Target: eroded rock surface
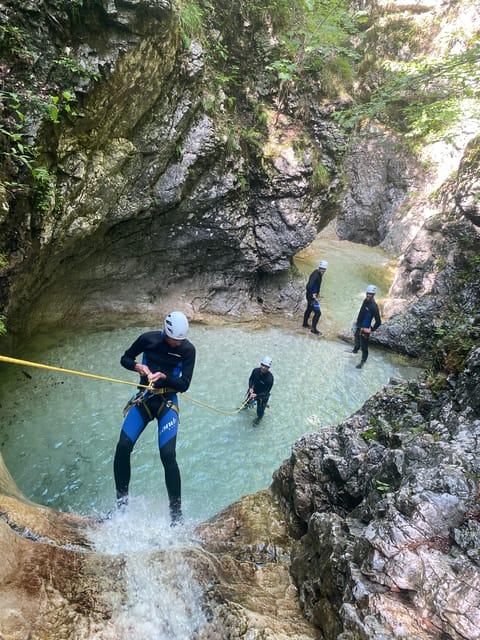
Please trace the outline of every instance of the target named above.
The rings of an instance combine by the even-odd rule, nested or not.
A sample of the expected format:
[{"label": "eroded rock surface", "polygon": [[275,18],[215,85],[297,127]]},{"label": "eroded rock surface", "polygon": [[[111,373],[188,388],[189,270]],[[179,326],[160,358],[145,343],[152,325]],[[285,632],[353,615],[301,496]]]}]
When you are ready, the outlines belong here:
[{"label": "eroded rock surface", "polygon": [[479,383],[480,351],[478,347],[470,354],[465,371],[458,378],[455,388],[436,397],[422,384],[393,381],[343,424],[304,437],[295,445],[292,456],[275,474],[274,492],[282,497],[292,519],[307,530],[292,550],[292,574],[299,587],[301,601],[307,617],[322,630],[327,638],[448,638],[473,640],[480,637],[480,579],[478,550],[480,510],[478,500],[480,417],[478,403],[470,385]]},{"label": "eroded rock surface", "polygon": [[[150,599],[149,593],[138,589],[135,596],[139,602],[129,600],[129,562],[140,563],[133,556],[130,562],[127,554],[106,554],[93,551],[88,538],[88,528],[103,526],[87,518],[58,513],[25,502],[20,498],[0,498],[0,546],[3,550],[0,571],[0,635],[7,640],[38,639],[47,637],[51,640],[134,638],[139,628],[138,612],[142,607],[142,599]],[[291,541],[282,512],[269,492],[265,491],[243,499],[198,528],[196,534],[197,545],[144,552],[144,560],[154,572],[156,566],[169,584],[158,583],[157,587],[175,595],[175,567],[187,565],[195,582],[201,586],[205,622],[189,638],[200,640],[250,639],[318,640],[322,637],[318,629],[304,618],[298,602],[298,592],[288,571]],[[168,611],[165,621],[158,619],[156,633],[160,633],[163,623],[168,634]]]}]

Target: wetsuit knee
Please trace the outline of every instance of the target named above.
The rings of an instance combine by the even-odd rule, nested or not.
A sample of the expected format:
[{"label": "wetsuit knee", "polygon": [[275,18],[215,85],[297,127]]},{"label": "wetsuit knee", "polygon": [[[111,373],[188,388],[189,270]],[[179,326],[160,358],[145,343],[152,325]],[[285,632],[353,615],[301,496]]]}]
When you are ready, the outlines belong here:
[{"label": "wetsuit knee", "polygon": [[134,445],[131,439],[122,431],[117,445],[114,460],[114,474],[117,493],[117,499],[128,495],[128,491],[131,473],[130,462],[130,455]]},{"label": "wetsuit knee", "polygon": [[171,438],[160,450],[160,458],[163,465],[166,469],[176,465],[176,438]]},{"label": "wetsuit knee", "polygon": [[130,438],[122,430],[116,449],[116,455],[128,455],[132,452],[134,444]]}]

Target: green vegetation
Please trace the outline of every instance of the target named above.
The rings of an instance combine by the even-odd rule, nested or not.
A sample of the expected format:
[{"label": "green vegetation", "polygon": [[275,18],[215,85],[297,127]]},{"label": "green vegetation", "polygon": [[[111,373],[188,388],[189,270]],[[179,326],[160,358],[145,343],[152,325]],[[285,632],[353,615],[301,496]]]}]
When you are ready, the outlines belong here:
[{"label": "green vegetation", "polygon": [[0,58],[6,60],[19,59],[30,63],[32,57],[32,53],[27,43],[28,38],[23,30],[18,27],[4,24],[0,24]]},{"label": "green vegetation", "polygon": [[313,173],[310,179],[310,188],[313,193],[318,193],[328,188],[330,184],[330,176],[328,170],[322,162],[317,159],[314,163]]},{"label": "green vegetation", "polygon": [[[275,127],[278,123],[270,114],[288,113],[289,119],[302,118],[311,107],[311,96],[316,93],[318,100],[339,98],[352,94],[358,55],[355,48],[362,37],[360,30],[365,20],[365,14],[351,11],[348,0],[240,0],[236,3],[223,3],[204,0],[178,0],[181,42],[187,48],[196,40],[202,45],[205,63],[205,77],[203,107],[216,123],[227,152],[236,153],[241,152],[245,160],[242,171],[247,175],[256,161],[260,162],[267,174],[273,174],[273,167],[266,167],[275,153],[264,155],[269,136],[269,125]],[[312,161],[311,187],[315,193],[327,189],[330,183],[330,173],[319,158]],[[266,99],[258,92],[258,86],[275,87],[276,91]]]},{"label": "green vegetation", "polygon": [[33,168],[32,173],[34,180],[34,196],[33,198],[35,210],[39,212],[46,212],[50,210],[52,201],[54,200],[54,182],[53,177],[48,170],[43,167]]},{"label": "green vegetation", "polygon": [[[204,42],[206,37],[204,30],[204,10],[199,2],[186,0],[178,0],[180,29],[180,35],[184,44],[185,48],[188,48],[194,39],[199,41]],[[211,9],[211,5],[207,2],[205,6]]]},{"label": "green vegetation", "polygon": [[438,339],[433,348],[432,353],[432,358],[434,370],[443,374],[458,373],[462,372],[464,368],[466,359],[472,348],[479,342],[480,334],[480,328],[466,325],[461,322],[449,328],[445,327],[436,329],[436,334]]},{"label": "green vegetation", "polygon": [[[80,115],[75,108],[76,98],[73,88],[60,90],[53,84],[50,93],[43,87],[36,87],[34,78],[28,83],[16,79],[13,73],[3,84],[3,88],[0,92],[0,104],[2,108],[2,122],[0,126],[0,185],[8,191],[13,189],[30,191],[33,195],[33,202],[39,211],[46,211],[50,200],[52,180],[46,177],[48,173],[47,169],[37,164],[38,151],[28,136],[28,124],[45,116],[55,125],[67,117],[70,121]],[[26,33],[20,28],[7,25],[0,25],[0,53],[2,58],[9,61],[13,69],[17,64],[21,68],[34,57],[33,50]],[[74,57],[65,56],[53,61],[61,73],[63,81],[73,86],[80,80],[99,80],[100,74],[89,71]],[[8,86],[16,90],[7,90]],[[77,2],[77,9],[82,5]]]},{"label": "green vegetation", "polygon": [[[0,140],[3,144],[0,148],[0,155],[3,159],[3,171],[5,176],[9,171],[22,177],[25,173],[18,170],[22,167],[27,170],[33,184],[32,190],[34,197],[34,202],[38,211],[47,211],[52,189],[52,180],[47,169],[36,165],[37,149],[27,140],[25,130],[26,117],[21,106],[21,99],[25,102],[27,110],[36,99],[28,95],[22,97],[15,93],[0,91],[0,99],[3,103],[4,111],[7,115],[3,125],[0,125]],[[72,115],[76,115],[69,104],[75,99],[70,93],[64,92],[62,96],[63,103],[60,102],[60,98],[52,96],[49,103],[43,105],[44,109],[48,112],[53,123],[58,123],[61,108]],[[27,184],[23,181],[5,179],[0,172],[0,185],[7,190],[13,188],[28,189]]]},{"label": "green vegetation", "polygon": [[50,101],[47,105],[47,109],[50,118],[53,123],[58,123],[62,109],[67,114],[75,118],[78,114],[74,109],[72,105],[76,100],[75,95],[68,91],[63,91],[60,96],[50,96]]},{"label": "green vegetation", "polygon": [[[197,0],[179,0],[179,17],[181,38],[185,46],[189,46],[193,40],[198,40],[204,49],[213,76],[207,79],[225,90],[234,92],[249,82],[265,69],[270,74],[270,81],[276,83],[278,88],[278,107],[282,105],[291,92],[301,96],[306,89],[310,90],[312,82],[317,84],[324,96],[337,97],[352,91],[355,65],[360,59],[352,43],[353,38],[361,40],[360,26],[366,19],[364,12],[351,12],[348,0],[259,0],[241,0],[237,3],[227,3],[223,4]],[[244,38],[251,38],[251,31],[268,34],[276,44],[260,51],[261,55],[269,56],[264,67],[255,57],[255,39],[252,50],[246,51],[243,46]]]},{"label": "green vegetation", "polygon": [[453,125],[464,116],[480,118],[480,41],[476,39],[470,42],[466,51],[454,54],[446,53],[444,57],[431,58],[422,55],[410,62],[386,59],[377,70],[374,90],[362,96],[361,100],[348,109],[335,115],[338,121],[346,128],[352,128],[369,119],[376,119],[402,134],[412,145],[430,143],[450,135]]},{"label": "green vegetation", "polygon": [[376,486],[377,492],[378,490],[381,494],[386,493],[391,490],[391,486],[390,484],[377,479],[378,480],[375,480]]},{"label": "green vegetation", "polygon": [[[4,335],[7,331],[5,324],[5,317],[4,315],[0,315],[0,335]],[[4,254],[0,253],[0,271],[6,266],[7,262],[6,256]]]},{"label": "green vegetation", "polygon": [[100,80],[100,74],[87,69],[82,65],[76,59],[69,56],[64,56],[53,61],[57,66],[64,69],[69,72],[70,77],[73,83],[74,82],[81,78],[87,79]]},{"label": "green vegetation", "polygon": [[275,58],[266,68],[273,73],[278,87],[278,109],[284,106],[290,94],[302,95],[305,91],[311,96],[313,85],[320,95],[330,99],[351,95],[353,91],[354,70],[359,57],[352,43],[354,39],[361,40],[360,26],[366,18],[364,13],[350,11],[350,3],[340,0],[311,0],[309,1],[293,3],[290,11],[288,23],[278,35],[278,43],[274,51]]}]

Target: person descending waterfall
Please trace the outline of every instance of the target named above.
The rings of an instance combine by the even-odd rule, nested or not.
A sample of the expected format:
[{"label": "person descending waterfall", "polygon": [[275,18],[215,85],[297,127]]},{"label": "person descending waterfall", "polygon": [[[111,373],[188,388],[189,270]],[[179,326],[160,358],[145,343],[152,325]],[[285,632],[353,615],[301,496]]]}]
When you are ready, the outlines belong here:
[{"label": "person descending waterfall", "polygon": [[[120,361],[122,366],[139,374],[141,385],[152,385],[152,389],[140,389],[123,410],[125,417],[114,456],[114,474],[117,497],[117,506],[127,505],[128,499],[128,492],[131,473],[130,457],[135,443],[149,422],[156,419],[158,424],[158,444],[165,475],[165,480],[169,501],[170,514],[172,527],[182,521],[181,498],[181,477],[176,458],[176,440],[179,420],[178,411],[177,392],[185,392],[190,386],[195,363],[196,351],[192,343],[187,340],[189,325],[187,318],[182,312],[174,311],[165,317],[163,330],[149,331],[139,336],[125,352]],[[142,353],[141,363],[135,360]]]},{"label": "person descending waterfall", "polygon": [[376,292],[376,287],[371,284],[366,287],[366,297],[362,304],[355,324],[354,339],[354,346],[352,353],[357,353],[361,347],[362,355],[360,363],[356,365],[356,368],[361,369],[365,363],[368,357],[368,351],[369,341],[371,333],[380,327],[381,321],[378,305],[374,299]]},{"label": "person descending waterfall", "polygon": [[323,276],[328,267],[328,262],[323,260],[319,262],[319,267],[311,273],[306,286],[306,293],[307,307],[304,314],[303,321],[303,327],[306,328],[310,326],[308,321],[313,311],[313,314],[311,332],[316,335],[321,335],[321,332],[316,328],[321,315],[321,310],[319,300],[319,294]]},{"label": "person descending waterfall", "polygon": [[249,378],[247,396],[248,397],[247,406],[256,404],[257,417],[252,424],[258,425],[263,418],[274,382],[274,378],[270,370],[272,364],[272,360],[268,355],[261,360],[260,367],[253,369]]}]

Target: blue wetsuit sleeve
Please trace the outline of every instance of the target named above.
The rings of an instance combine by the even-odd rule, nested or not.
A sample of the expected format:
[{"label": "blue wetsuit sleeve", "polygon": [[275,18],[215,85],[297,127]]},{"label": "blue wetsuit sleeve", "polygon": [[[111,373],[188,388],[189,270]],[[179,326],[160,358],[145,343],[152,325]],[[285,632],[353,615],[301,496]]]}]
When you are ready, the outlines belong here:
[{"label": "blue wetsuit sleeve", "polygon": [[194,347],[190,342],[186,347],[182,356],[181,366],[178,371],[178,375],[173,374],[167,374],[166,378],[162,381],[162,385],[174,389],[179,392],[185,392],[189,387],[192,379],[195,363],[196,353]]}]

